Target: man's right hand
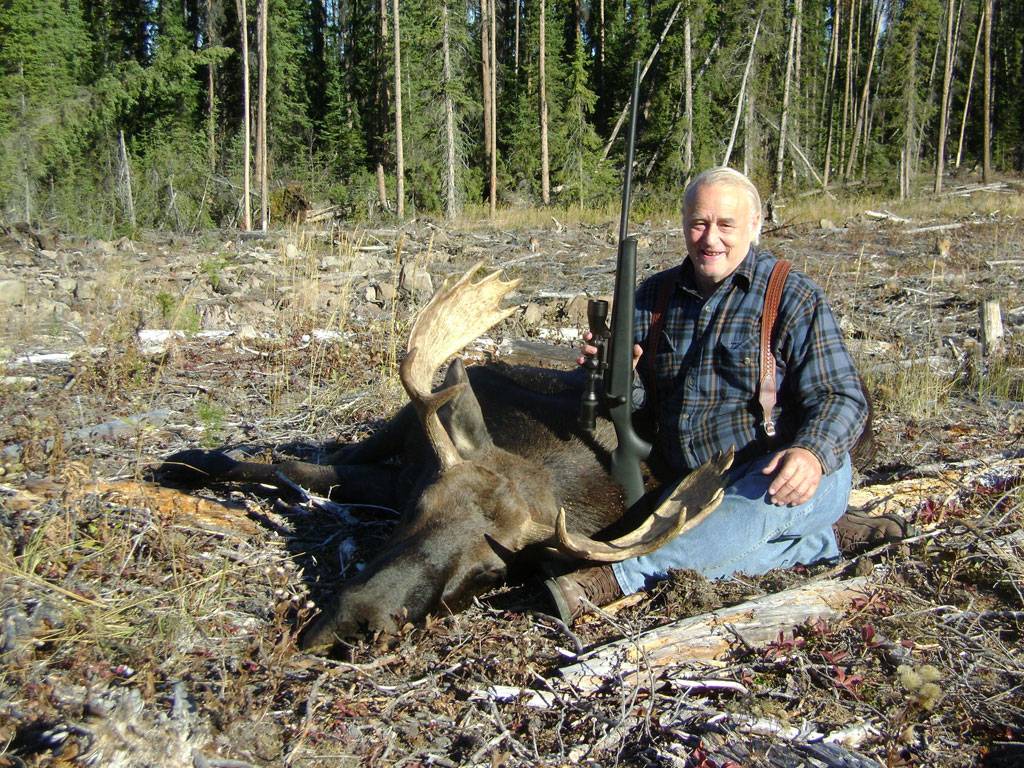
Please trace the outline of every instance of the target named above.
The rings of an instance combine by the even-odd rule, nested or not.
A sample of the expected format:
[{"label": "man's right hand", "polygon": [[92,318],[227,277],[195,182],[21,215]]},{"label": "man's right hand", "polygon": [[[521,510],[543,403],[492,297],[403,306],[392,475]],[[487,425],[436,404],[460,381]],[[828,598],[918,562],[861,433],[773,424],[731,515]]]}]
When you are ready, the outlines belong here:
[{"label": "man's right hand", "polygon": [[[581,353],[577,360],[578,365],[584,365],[588,358],[592,357],[597,354],[597,348],[589,343],[592,338],[592,334],[589,330],[584,332],[583,337],[584,342],[581,348]],[[635,370],[643,352],[642,347],[638,344],[634,344],[633,349],[633,354],[632,367]]]}]

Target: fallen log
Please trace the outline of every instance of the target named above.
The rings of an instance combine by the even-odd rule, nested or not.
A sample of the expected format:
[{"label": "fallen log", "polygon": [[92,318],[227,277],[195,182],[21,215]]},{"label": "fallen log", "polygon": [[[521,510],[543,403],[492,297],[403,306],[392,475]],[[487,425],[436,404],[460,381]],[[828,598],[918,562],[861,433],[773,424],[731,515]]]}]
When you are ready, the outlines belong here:
[{"label": "fallen log", "polygon": [[842,581],[824,581],[806,584],[781,592],[756,598],[740,604],[672,622],[634,637],[615,641],[578,657],[574,663],[561,669],[561,676],[582,692],[594,691],[611,679],[635,686],[651,686],[678,666],[694,662],[714,662],[726,654],[739,638],[753,646],[777,639],[778,635],[810,620],[827,619],[845,611],[855,598],[865,596],[868,582],[866,576]]}]

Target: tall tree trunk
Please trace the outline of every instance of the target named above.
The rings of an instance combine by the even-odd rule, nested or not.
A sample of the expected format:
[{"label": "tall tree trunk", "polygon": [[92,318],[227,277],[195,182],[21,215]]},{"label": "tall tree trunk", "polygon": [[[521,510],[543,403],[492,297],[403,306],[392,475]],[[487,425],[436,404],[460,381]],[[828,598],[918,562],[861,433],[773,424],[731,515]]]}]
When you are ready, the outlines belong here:
[{"label": "tall tree trunk", "polygon": [[992,72],[992,60],[991,49],[993,0],[986,0],[984,22],[985,26],[984,35],[985,39],[984,52],[983,121],[983,181],[988,184],[992,179],[991,152]]},{"label": "tall tree trunk", "polygon": [[[794,73],[793,86],[797,102],[801,104],[806,102],[801,96],[803,82],[801,78],[802,52],[802,0],[796,0],[797,10],[796,18],[797,24],[795,40]],[[799,109],[792,122],[792,136],[794,141],[799,141],[801,133],[800,114]]]},{"label": "tall tree trunk", "polygon": [[236,0],[236,5],[240,26],[242,59],[243,113],[242,119],[243,127],[243,190],[242,213],[242,231],[248,231],[252,230],[251,219],[251,183],[250,179],[251,159],[251,146],[250,123],[251,116],[249,74],[249,65],[246,0]]},{"label": "tall tree trunk", "polygon": [[118,145],[119,165],[118,184],[121,193],[122,203],[129,223],[133,229],[137,226],[129,160],[123,130],[118,130]]},{"label": "tall tree trunk", "polygon": [[375,69],[375,130],[376,134],[374,138],[376,161],[376,175],[379,207],[383,210],[389,210],[384,162],[386,152],[385,135],[386,135],[388,91],[386,72],[385,53],[389,36],[387,20],[388,14],[388,0],[377,0],[377,25],[374,55],[376,64]]},{"label": "tall tree trunk", "polygon": [[456,178],[456,163],[457,165],[455,138],[454,107],[451,90],[452,86],[452,78],[450,56],[450,37],[448,4],[445,0],[442,6],[442,37],[444,98],[446,137],[445,213],[449,221],[455,219],[459,213],[458,196]]},{"label": "tall tree trunk", "polygon": [[847,43],[843,97],[843,107],[839,148],[839,165],[841,169],[846,158],[848,122],[853,73],[853,35],[854,29],[857,25],[857,10],[856,6],[857,0],[850,0],[850,10],[847,34]]},{"label": "tall tree trunk", "polygon": [[743,141],[743,174],[749,177],[752,173],[756,161],[755,154],[755,133],[754,126],[755,104],[754,87],[746,89],[746,106],[743,113],[744,124]]},{"label": "tall tree trunk", "polygon": [[684,47],[685,93],[684,91],[686,128],[683,158],[687,183],[693,170],[693,154],[692,150],[693,142],[692,61],[691,31],[689,14],[684,19]]},{"label": "tall tree trunk", "polygon": [[[489,40],[490,32],[489,16],[490,6],[490,0],[480,0],[481,69],[485,155],[487,162],[487,174],[489,179],[490,158],[492,143],[492,133],[494,129],[491,121],[492,115],[491,103],[490,46]],[[490,191],[488,187],[488,202],[490,198]]]},{"label": "tall tree trunk", "polygon": [[787,53],[779,136],[779,142],[776,161],[774,191],[777,195],[781,191],[783,180],[787,130],[789,111],[791,82],[793,70],[797,29],[797,20],[800,10],[800,0],[796,0],[793,7]]},{"label": "tall tree trunk", "polygon": [[[214,173],[216,166],[216,112],[215,79],[215,66],[212,62],[207,65],[207,151],[210,174]],[[206,5],[205,30],[205,47],[210,48],[213,44],[212,0],[207,0]]]},{"label": "tall tree trunk", "polygon": [[260,0],[258,31],[259,39],[259,69],[257,119],[257,147],[260,184],[260,212],[261,230],[265,232],[269,227],[269,199],[267,113],[267,86],[268,74],[267,70],[268,22],[268,0]]},{"label": "tall tree trunk", "polygon": [[759,33],[761,21],[761,16],[759,15],[753,34],[739,94],[736,111],[729,141],[722,163],[723,166],[727,166],[731,158],[739,122],[743,109],[748,79],[750,74],[754,57],[757,39]]},{"label": "tall tree trunk", "polygon": [[957,153],[954,168],[959,169],[961,163],[966,121],[970,103],[978,53],[982,34],[984,27],[984,20],[986,12],[985,0],[982,0],[979,9],[979,17],[975,43],[972,55],[969,77],[964,100],[964,105],[957,148]]},{"label": "tall tree trunk", "polygon": [[942,190],[942,178],[944,170],[946,137],[948,129],[948,109],[953,62],[953,54],[954,0],[948,0],[947,4],[946,47],[944,65],[939,131],[933,192],[938,195]]},{"label": "tall tree trunk", "polygon": [[545,60],[546,54],[545,32],[546,26],[546,5],[545,0],[540,0],[539,19],[539,82],[540,114],[541,162],[541,173],[542,203],[547,206],[550,202],[550,182],[548,144],[548,110],[546,88]]},{"label": "tall tree trunk", "polygon": [[841,32],[842,0],[833,0],[834,20],[832,34],[829,71],[826,78],[826,85],[822,110],[826,117],[826,123],[827,135],[822,180],[823,188],[827,187],[829,182],[831,169],[831,160],[834,132],[835,79],[838,67],[838,57],[839,37]]},{"label": "tall tree trunk", "polygon": [[402,127],[402,87],[399,0],[393,0],[392,14],[393,18],[394,76],[394,83],[396,161],[396,209],[397,215],[400,220],[404,217],[404,151]]},{"label": "tall tree trunk", "polygon": [[910,64],[905,87],[905,100],[904,109],[905,113],[904,142],[901,161],[900,199],[910,197],[914,160],[916,154],[914,150],[916,93],[916,75],[918,52],[918,32],[915,25],[911,31],[911,47],[909,59]]},{"label": "tall tree trunk", "polygon": [[496,0],[489,0],[490,6],[490,82],[491,136],[489,177],[490,175],[490,190],[489,207],[490,215],[493,219],[496,212],[497,186],[497,114],[496,107],[497,97],[496,78],[497,68],[496,45]]},{"label": "tall tree trunk", "polygon": [[872,46],[862,88],[858,109],[856,110],[857,118],[853,134],[851,147],[845,173],[847,179],[852,178],[856,162],[859,142],[863,131],[864,152],[867,152],[867,141],[866,120],[873,68],[884,23],[884,4],[880,2],[876,6],[876,14],[873,20],[873,29]]},{"label": "tall tree trunk", "polygon": [[514,11],[514,75],[518,78],[519,70],[520,46],[520,28],[521,6],[521,0],[512,0]]}]

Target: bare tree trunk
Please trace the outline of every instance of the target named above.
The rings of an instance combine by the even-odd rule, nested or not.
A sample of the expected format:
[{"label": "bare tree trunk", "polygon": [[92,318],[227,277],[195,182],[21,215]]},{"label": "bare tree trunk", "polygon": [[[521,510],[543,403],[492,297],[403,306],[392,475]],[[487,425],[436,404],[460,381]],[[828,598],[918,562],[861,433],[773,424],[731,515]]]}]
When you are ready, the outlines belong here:
[{"label": "bare tree trunk", "polygon": [[[675,20],[682,4],[680,1],[676,5],[665,26],[657,43],[649,56],[641,73],[640,80],[643,81]],[[629,109],[628,101],[621,112],[611,135],[602,152],[601,161],[605,160],[623,124]]]},{"label": "bare tree trunk", "polygon": [[853,31],[856,26],[857,16],[856,0],[850,0],[850,13],[847,34],[846,68],[844,81],[843,100],[843,108],[839,148],[839,167],[842,168],[846,158],[847,142],[848,116],[850,103],[853,72]]},{"label": "bare tree trunk", "polygon": [[396,211],[399,219],[404,218],[404,151],[402,127],[402,93],[401,60],[399,0],[393,0],[392,14],[393,18],[393,25],[395,109],[396,153]]},{"label": "bare tree trunk", "polygon": [[521,0],[512,0],[514,8],[514,74],[518,77],[519,69],[520,45],[520,32]]},{"label": "bare tree trunk", "polygon": [[268,16],[268,0],[260,0],[260,8],[258,28],[259,42],[259,72],[257,118],[257,148],[260,185],[260,210],[261,230],[265,232],[269,226],[269,199],[267,115],[267,74]]},{"label": "bare tree trunk", "polygon": [[910,195],[914,155],[914,131],[916,96],[916,76],[918,45],[918,34],[916,26],[911,31],[910,70],[907,74],[905,89],[905,136],[901,162],[900,196],[903,200]]},{"label": "bare tree trunk", "polygon": [[540,108],[541,158],[541,171],[542,203],[547,206],[550,202],[550,186],[548,140],[548,110],[546,88],[545,61],[546,51],[545,37],[546,21],[546,5],[545,0],[540,0],[539,19],[539,86]]},{"label": "bare tree trunk", "polygon": [[[207,65],[207,133],[209,170],[211,174],[215,171],[216,165],[216,107],[215,84],[215,66],[212,62]],[[206,7],[205,32],[205,48],[212,47],[213,30],[212,11],[212,0],[207,0]]]},{"label": "bare tree trunk", "polygon": [[[491,105],[490,46],[489,42],[490,26],[488,18],[490,7],[490,0],[480,0],[481,71],[484,130],[484,143],[488,177],[489,173],[493,126],[491,122],[492,111]],[[488,201],[490,197],[490,192],[488,188]]]},{"label": "bare tree trunk", "polygon": [[985,5],[983,1],[979,9],[979,16],[978,25],[971,63],[968,83],[965,94],[964,105],[957,148],[957,153],[954,168],[959,169],[962,158],[962,153],[966,122],[973,86],[973,82],[976,69],[976,64],[982,32],[984,27]]},{"label": "bare tree trunk", "polygon": [[[797,20],[795,43],[794,68],[794,79],[793,86],[796,97],[798,103],[804,103],[801,97],[802,85],[801,72],[802,50],[802,0],[796,0],[797,12],[796,16]],[[794,140],[798,141],[801,134],[800,115],[799,111],[794,117],[791,132]]]},{"label": "bare tree trunk", "polygon": [[242,213],[242,231],[248,231],[252,230],[251,219],[251,201],[250,178],[251,158],[250,154],[251,146],[250,123],[251,115],[250,100],[248,43],[246,5],[246,0],[235,0],[240,23],[242,60],[243,110],[243,190]]},{"label": "bare tree trunk", "polygon": [[490,177],[490,196],[489,201],[490,215],[493,219],[496,212],[497,182],[497,130],[496,107],[497,96],[496,83],[497,62],[496,55],[496,0],[489,0],[490,6],[490,88],[491,130],[490,163],[489,173]]},{"label": "bare tree trunk", "polygon": [[856,112],[857,116],[848,160],[845,173],[847,179],[852,177],[857,158],[858,144],[863,129],[865,152],[867,152],[866,139],[867,133],[865,128],[873,68],[884,23],[884,3],[878,3],[876,7],[876,15],[873,21],[874,31],[872,42],[872,47],[861,93],[859,107]]},{"label": "bare tree trunk", "polygon": [[[835,79],[838,66],[838,55],[839,37],[841,30],[842,0],[834,0],[834,19],[830,55],[830,66],[827,79],[822,112],[826,114],[827,128],[827,136],[822,181],[823,188],[827,187],[829,182],[831,169],[831,158],[834,130]],[[827,101],[827,109],[825,109],[825,101]]]},{"label": "bare tree trunk", "polygon": [[378,15],[377,37],[374,55],[376,63],[376,113],[375,117],[376,129],[375,146],[376,156],[376,175],[379,206],[383,210],[389,210],[384,164],[387,111],[386,105],[388,100],[385,55],[386,44],[389,37],[387,20],[388,12],[388,0],[381,0],[377,3]]},{"label": "bare tree trunk", "polygon": [[790,99],[790,92],[794,61],[797,26],[797,20],[799,12],[799,0],[795,1],[791,21],[784,82],[782,107],[780,121],[779,141],[776,162],[774,190],[777,195],[781,190],[783,180],[788,118]]},{"label": "bare tree trunk", "polygon": [[446,150],[445,213],[447,220],[453,220],[458,216],[459,210],[456,177],[456,155],[454,113],[454,107],[451,92],[452,73],[451,75],[449,15],[447,0],[442,4],[442,17],[443,25],[442,34],[444,95],[446,138]]},{"label": "bare tree trunk", "polygon": [[739,96],[737,102],[737,107],[732,128],[729,142],[722,163],[723,166],[728,166],[734,145],[739,122],[743,109],[747,83],[751,70],[761,23],[761,16],[759,15],[753,35],[741,85]]},{"label": "bare tree trunk", "polygon": [[950,96],[950,86],[953,62],[953,54],[954,0],[948,0],[947,5],[946,45],[943,76],[943,82],[940,113],[940,121],[933,192],[938,195],[942,190],[942,177],[944,169],[945,153],[945,145],[948,128],[948,107]]},{"label": "bare tree trunk", "polygon": [[129,222],[133,229],[137,226],[129,160],[123,130],[118,130],[118,137],[119,170],[118,177],[119,186],[121,191],[122,203]]},{"label": "bare tree trunk", "polygon": [[755,108],[754,87],[746,89],[746,106],[743,114],[744,122],[743,145],[743,174],[749,177],[755,165],[755,141],[754,120]]},{"label": "bare tree trunk", "polygon": [[692,68],[691,28],[689,14],[684,19],[684,46],[685,94],[684,92],[686,128],[684,148],[684,163],[687,183],[692,172],[693,166],[693,154],[692,150],[693,138]]},{"label": "bare tree trunk", "polygon": [[992,179],[991,154],[991,114],[992,110],[991,51],[993,0],[986,0],[984,22],[985,26],[984,65],[984,83],[983,92],[984,96],[983,119],[983,181],[988,184]]}]

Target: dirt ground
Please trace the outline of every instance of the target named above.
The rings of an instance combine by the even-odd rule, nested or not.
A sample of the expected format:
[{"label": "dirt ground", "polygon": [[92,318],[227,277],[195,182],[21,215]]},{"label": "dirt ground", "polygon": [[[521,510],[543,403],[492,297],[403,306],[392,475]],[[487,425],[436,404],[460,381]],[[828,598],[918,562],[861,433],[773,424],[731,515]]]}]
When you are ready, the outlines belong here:
[{"label": "dirt ground", "polygon": [[[958,218],[905,221],[867,216],[766,228],[765,245],[814,277],[826,290],[875,399],[877,456],[856,477],[859,487],[941,478],[944,491],[903,498],[898,509],[923,535],[848,566],[871,582],[865,597],[838,618],[789,627],[773,642],[753,646],[740,639],[715,662],[679,662],[673,676],[640,682],[611,678],[591,693],[577,690],[559,672],[581,652],[671,621],[842,573],[831,565],[716,583],[682,572],[640,599],[568,630],[550,617],[537,581],[501,588],[463,612],[407,627],[398,637],[369,639],[340,661],[302,654],[295,639],[322,600],[386,540],[395,518],[388,510],[353,508],[332,514],[254,487],[184,493],[145,484],[147,468],[177,449],[226,446],[262,457],[320,458],[328,445],[365,436],[403,402],[396,371],[411,318],[441,281],[480,260],[523,280],[515,298],[522,310],[473,347],[470,357],[501,356],[523,339],[557,345],[570,362],[587,296],[611,293],[615,232],[611,225],[561,225],[515,231],[481,227],[448,230],[426,221],[399,229],[282,231],[258,240],[224,232],[189,238],[157,234],[112,243],[9,228],[0,239],[0,360],[0,694],[0,766],[337,766],[341,765],[950,766],[1024,764],[1024,663],[1020,651],[1024,611],[1024,480],[1024,221],[987,211]],[[685,249],[676,222],[640,223],[640,278],[677,262]],[[1000,354],[982,355],[978,309],[998,300],[1005,332]]]}]

